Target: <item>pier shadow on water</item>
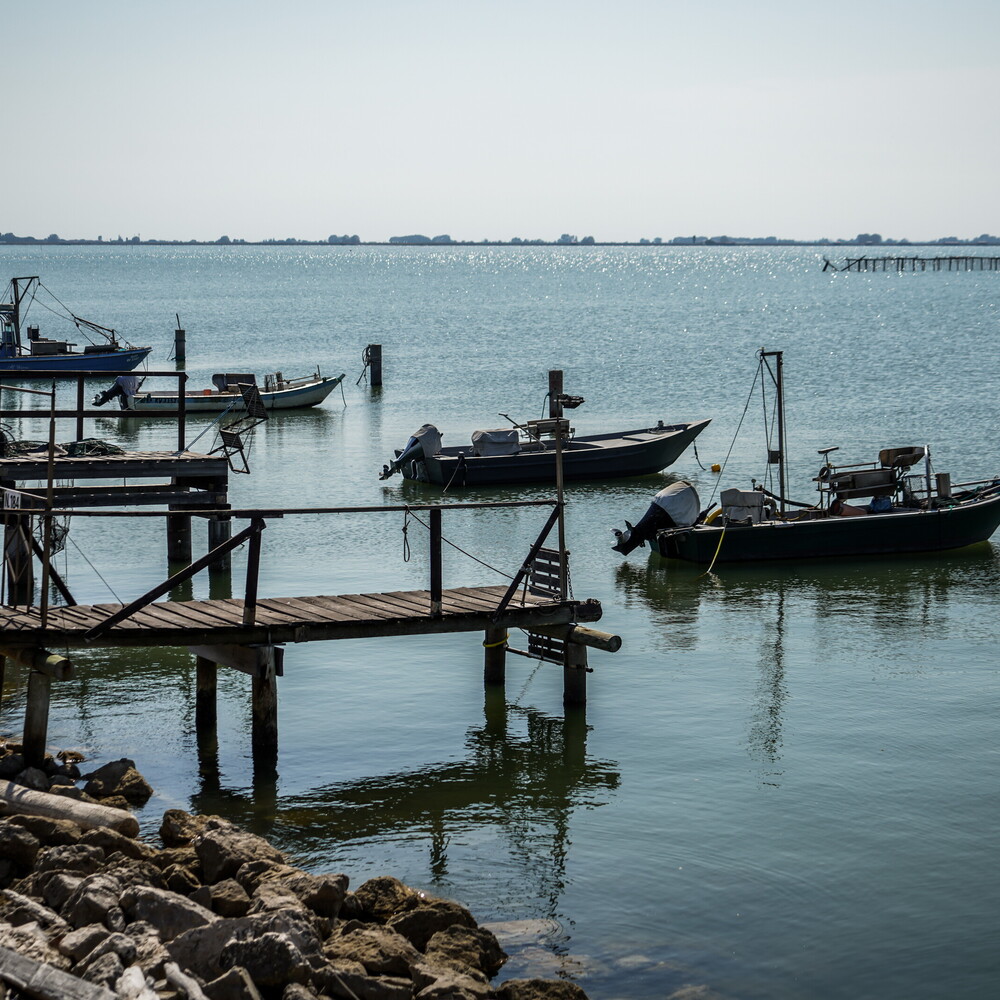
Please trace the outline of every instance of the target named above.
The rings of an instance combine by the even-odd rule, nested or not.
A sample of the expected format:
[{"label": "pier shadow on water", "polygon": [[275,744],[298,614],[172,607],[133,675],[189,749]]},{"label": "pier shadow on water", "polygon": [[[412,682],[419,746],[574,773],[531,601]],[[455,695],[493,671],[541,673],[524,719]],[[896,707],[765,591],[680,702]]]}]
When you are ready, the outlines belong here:
[{"label": "pier shadow on water", "polygon": [[423,841],[426,845],[426,870],[408,877],[445,895],[451,881],[452,845],[491,839],[498,845],[497,865],[506,871],[523,912],[559,922],[559,901],[566,884],[572,811],[602,805],[621,781],[616,762],[589,757],[586,744],[589,729],[582,711],[567,710],[564,717],[550,717],[535,709],[510,705],[501,689],[486,691],[483,723],[467,729],[463,757],[343,782],[331,782],[286,800],[278,795],[279,767],[262,762],[254,767],[252,794],[222,786],[216,742],[208,740],[199,747],[200,789],[192,796],[191,809],[204,814],[220,814],[272,840],[303,864],[321,860],[329,871],[330,844],[352,853],[350,845]]}]

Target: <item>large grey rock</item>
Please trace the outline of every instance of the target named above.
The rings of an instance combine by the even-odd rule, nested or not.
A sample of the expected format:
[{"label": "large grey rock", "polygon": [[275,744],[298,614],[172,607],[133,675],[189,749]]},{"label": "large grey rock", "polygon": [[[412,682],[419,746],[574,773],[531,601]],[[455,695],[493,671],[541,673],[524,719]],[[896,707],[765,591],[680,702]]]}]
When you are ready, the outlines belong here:
[{"label": "large grey rock", "polygon": [[9,817],[8,822],[22,827],[31,833],[47,846],[65,846],[78,842],[82,834],[81,828],[75,823],[70,820],[23,814]]},{"label": "large grey rock", "polygon": [[127,914],[138,920],[144,921],[155,928],[161,940],[165,943],[189,930],[215,922],[220,919],[210,910],[188,898],[172,891],[145,886],[136,886],[129,889],[122,897],[122,905]]},{"label": "large grey rock", "polygon": [[33,790],[45,792],[49,790],[51,783],[48,777],[43,770],[33,767],[29,767],[24,769],[14,777],[14,781],[19,784]]},{"label": "large grey rock", "polygon": [[101,924],[90,924],[70,932],[57,941],[56,946],[59,952],[75,961],[79,961],[91,953],[100,944],[113,934]]},{"label": "large grey rock", "polygon": [[494,990],[497,1000],[587,1000],[587,995],[579,985],[562,980],[527,979],[514,979],[501,984]]},{"label": "large grey rock", "polygon": [[33,922],[38,924],[49,936],[68,933],[71,929],[58,913],[36,900],[6,888],[0,894],[3,898],[2,907],[3,919],[16,927]]},{"label": "large grey rock", "polygon": [[281,1000],[317,1000],[317,994],[311,989],[301,984],[293,983],[287,986],[281,995]]},{"label": "large grey rock", "polygon": [[169,960],[169,956],[154,927],[145,921],[137,920],[127,925],[127,933],[136,946],[136,955],[135,962],[146,974],[156,979],[162,978],[165,962]]},{"label": "large grey rock", "polygon": [[360,962],[370,975],[409,977],[411,966],[419,961],[421,956],[409,941],[395,931],[382,926],[367,926],[332,936],[323,946],[323,950],[328,959],[338,960],[343,959]]},{"label": "large grey rock", "polygon": [[284,862],[284,856],[264,839],[240,829],[224,821],[216,820],[206,824],[204,831],[194,840],[194,846],[201,864],[204,881],[210,885],[225,878],[234,877],[241,866],[252,861]]},{"label": "large grey rock", "polygon": [[50,877],[43,879],[39,879],[37,884],[43,898],[48,905],[61,912],[67,901],[82,882],[84,877],[60,871],[45,873]]},{"label": "large grey rock", "polygon": [[175,864],[169,866],[162,871],[162,878],[166,887],[175,892],[184,895],[190,895],[202,885],[201,881],[188,866]]},{"label": "large grey rock", "polygon": [[339,914],[349,885],[348,876],[341,874],[314,875],[286,864],[264,861],[252,861],[242,866],[236,873],[236,879],[251,896],[265,883],[277,883],[290,889],[302,903],[321,916],[334,920]]},{"label": "large grey rock", "polygon": [[424,901],[424,896],[396,879],[388,876],[381,876],[368,880],[356,889],[352,895],[358,918],[371,922],[386,923],[393,915],[412,909]]},{"label": "large grey rock", "polygon": [[218,918],[212,923],[186,931],[167,943],[166,947],[172,959],[182,967],[206,981],[219,977],[226,970],[219,965],[219,956],[229,941],[237,938],[248,940],[270,932],[287,935],[303,958],[314,968],[320,968],[324,963],[320,939],[311,923],[293,913],[281,912],[269,912],[238,918]]},{"label": "large grey rock", "polygon": [[482,975],[489,979],[497,973],[508,957],[492,933],[484,928],[468,928],[456,924],[436,933],[429,939],[425,951],[428,960],[438,964],[448,965],[467,975],[477,978]]},{"label": "large grey rock", "polygon": [[425,985],[419,988],[415,987],[414,997],[418,1000],[486,1000],[494,995],[487,983],[451,969],[440,969],[438,975]]},{"label": "large grey rock", "polygon": [[24,770],[26,762],[24,756],[19,753],[10,753],[0,757],[0,779],[5,780],[14,779],[20,772]]},{"label": "large grey rock", "polygon": [[124,973],[124,966],[117,954],[109,952],[104,954],[92,963],[87,965],[78,973],[80,977],[96,984],[112,988]]},{"label": "large grey rock", "polygon": [[[247,970],[241,967],[233,967],[221,976],[205,985],[204,991],[209,1000],[262,1000],[261,994]],[[286,989],[283,999],[287,993]]]},{"label": "large grey rock", "polygon": [[221,821],[221,817],[213,816],[196,816],[179,809],[168,809],[164,813],[159,832],[163,843],[165,847],[178,847],[188,845],[201,833],[210,821]]},{"label": "large grey rock", "polygon": [[240,917],[246,915],[251,905],[251,900],[242,885],[233,879],[225,879],[210,886],[204,885],[191,894],[191,898],[223,917]]},{"label": "large grey rock", "polygon": [[108,857],[117,852],[136,860],[151,860],[157,853],[153,848],[139,840],[106,827],[101,827],[88,830],[81,835],[79,839],[80,843],[98,847],[102,849]]},{"label": "large grey rock", "polygon": [[35,863],[35,874],[56,869],[84,875],[94,874],[100,869],[105,859],[105,852],[101,848],[89,845],[73,844],[74,845],[56,846],[42,849],[37,855]]},{"label": "large grey rock", "polygon": [[0,857],[6,858],[23,867],[28,868],[33,866],[37,855],[41,847],[41,842],[36,836],[22,826],[3,820],[0,824]]},{"label": "large grey rock", "polygon": [[436,933],[454,925],[470,928],[476,928],[477,924],[470,911],[457,903],[444,900],[436,900],[395,915],[389,919],[387,926],[406,937],[418,950],[423,951],[431,937]]},{"label": "large grey rock", "polygon": [[101,923],[107,925],[110,912],[119,910],[119,898],[122,892],[122,883],[114,877],[100,873],[85,877],[73,892],[62,908],[61,915],[72,925],[77,928],[93,923]]},{"label": "large grey rock", "polygon": [[126,758],[106,764],[85,776],[88,780],[83,790],[85,794],[101,799],[120,796],[130,803],[140,805],[145,804],[154,792],[152,788],[135,768],[134,761]]},{"label": "large grey rock", "polygon": [[324,996],[328,996],[334,1000],[412,1000],[413,992],[413,984],[409,978],[374,976],[369,976],[363,972],[363,968],[353,963],[343,963],[335,962],[313,973],[313,981]]},{"label": "large grey rock", "polygon": [[238,966],[245,968],[256,985],[265,989],[272,989],[292,982],[305,983],[310,980],[312,967],[296,946],[290,935],[276,932],[267,932],[251,937],[235,937],[226,943],[219,957],[219,964],[222,970]]},{"label": "large grey rock", "polygon": [[88,969],[94,967],[99,960],[108,954],[115,954],[121,961],[123,968],[130,965],[135,961],[137,954],[136,944],[130,937],[120,933],[111,933],[103,940],[98,943],[78,964],[75,970],[77,974],[86,977]]}]

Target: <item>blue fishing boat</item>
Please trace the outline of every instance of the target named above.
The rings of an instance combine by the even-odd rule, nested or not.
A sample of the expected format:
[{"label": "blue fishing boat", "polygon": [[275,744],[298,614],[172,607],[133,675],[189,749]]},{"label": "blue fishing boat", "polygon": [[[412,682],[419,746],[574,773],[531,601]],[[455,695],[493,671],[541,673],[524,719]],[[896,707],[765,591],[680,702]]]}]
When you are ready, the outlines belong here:
[{"label": "blue fishing boat", "polygon": [[[0,306],[0,376],[25,378],[56,373],[73,374],[132,370],[149,355],[152,347],[136,347],[120,339],[115,330],[77,316],[65,307],[40,281],[38,276],[11,278]],[[45,291],[59,309],[46,305],[50,311],[71,323],[86,342],[82,350],[76,350],[79,344],[65,340],[42,337],[37,325],[24,325],[29,308],[36,301],[39,291]]]}]

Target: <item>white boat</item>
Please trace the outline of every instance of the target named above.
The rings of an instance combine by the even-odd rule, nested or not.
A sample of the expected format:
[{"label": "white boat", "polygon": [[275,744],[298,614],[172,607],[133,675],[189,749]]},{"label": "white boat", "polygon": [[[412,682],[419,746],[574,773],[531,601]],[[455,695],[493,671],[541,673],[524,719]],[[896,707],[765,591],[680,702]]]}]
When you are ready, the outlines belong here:
[{"label": "white boat", "polygon": [[[240,386],[255,386],[259,391],[260,401],[266,411],[310,407],[320,404],[345,378],[344,372],[336,377],[322,376],[318,370],[312,375],[295,378],[285,378],[281,372],[265,375],[263,387],[257,386],[256,376],[248,373],[222,373],[213,375],[213,387],[200,390],[189,390],[184,393],[184,406],[186,413],[223,412],[231,407],[242,408],[246,403]],[[94,400],[95,405],[100,405],[112,398],[119,397],[121,415],[175,410],[179,408],[179,393],[175,390],[154,390],[144,391],[141,387],[132,394],[113,387]]]}]

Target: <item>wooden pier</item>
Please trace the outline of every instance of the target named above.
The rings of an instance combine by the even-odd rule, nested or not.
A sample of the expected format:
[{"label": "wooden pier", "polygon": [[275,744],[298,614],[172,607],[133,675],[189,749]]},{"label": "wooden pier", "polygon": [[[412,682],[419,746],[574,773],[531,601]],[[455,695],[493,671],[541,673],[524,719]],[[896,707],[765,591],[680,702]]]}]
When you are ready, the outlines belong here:
[{"label": "wooden pier", "polygon": [[822,270],[866,272],[889,271],[904,272],[931,271],[1000,271],[1000,256],[970,255],[941,255],[929,257],[914,255],[905,256],[888,256],[847,258],[842,268],[825,257]]},{"label": "wooden pier", "polygon": [[[201,510],[197,516],[250,520],[248,526],[129,604],[67,605],[33,605],[0,607],[0,654],[30,668],[24,731],[25,757],[38,761],[44,755],[51,681],[71,677],[75,668],[69,657],[48,651],[106,647],[186,646],[197,658],[196,726],[200,737],[215,731],[217,666],[229,667],[252,676],[252,739],[255,753],[273,755],[277,749],[277,677],[283,675],[285,643],[457,632],[483,632],[485,685],[502,687],[511,629],[523,629],[529,633],[529,654],[563,664],[565,705],[586,703],[587,647],[615,651],[621,646],[620,638],[584,626],[601,618],[602,608],[596,600],[571,600],[560,582],[566,578],[566,556],[543,547],[547,536],[561,516],[562,505],[556,500],[383,507],[279,510]],[[430,556],[430,586],[425,590],[291,597],[258,597],[262,534],[269,519],[301,514],[385,513],[392,512],[427,512]],[[444,588],[442,577],[442,511],[511,506],[550,506],[552,510],[534,543],[507,585]],[[158,600],[203,570],[228,558],[231,550],[247,544],[247,572],[244,598],[188,601]],[[172,516],[164,511],[72,511],[48,509],[38,516],[157,517]]]}]

